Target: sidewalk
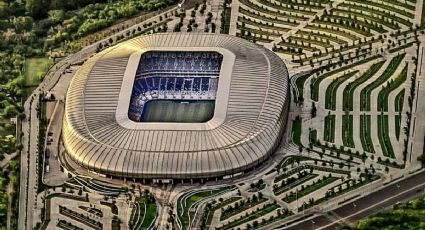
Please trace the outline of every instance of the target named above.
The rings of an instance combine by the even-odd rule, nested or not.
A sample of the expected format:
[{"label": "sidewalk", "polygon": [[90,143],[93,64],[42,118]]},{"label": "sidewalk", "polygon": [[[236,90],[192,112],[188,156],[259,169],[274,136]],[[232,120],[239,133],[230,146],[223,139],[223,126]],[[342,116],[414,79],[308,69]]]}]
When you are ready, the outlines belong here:
[{"label": "sidewalk", "polygon": [[419,161],[418,163],[417,159],[424,151],[425,125],[423,125],[425,118],[425,60],[424,62],[425,54],[425,49],[424,45],[425,41],[425,36],[421,36],[421,43],[419,49],[418,66],[418,70],[416,78],[416,95],[413,105],[412,116],[411,120],[412,124],[411,133],[410,132],[411,137],[408,146],[408,152],[410,152],[407,159],[410,166],[418,167]]}]

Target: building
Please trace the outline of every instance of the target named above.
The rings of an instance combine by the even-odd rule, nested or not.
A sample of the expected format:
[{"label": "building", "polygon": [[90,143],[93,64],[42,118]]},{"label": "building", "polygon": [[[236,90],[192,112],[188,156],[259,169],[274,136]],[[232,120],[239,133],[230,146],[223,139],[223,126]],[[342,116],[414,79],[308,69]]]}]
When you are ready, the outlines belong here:
[{"label": "building", "polygon": [[279,143],[286,123],[290,99],[288,73],[284,62],[271,51],[242,39],[227,35],[191,33],[168,33],[142,36],[121,43],[105,50],[90,58],[78,71],[71,81],[67,94],[63,128],[63,140],[67,152],[66,156],[81,167],[100,174],[117,177],[161,180],[168,179],[185,179],[220,178],[244,172],[264,162],[273,152]]}]

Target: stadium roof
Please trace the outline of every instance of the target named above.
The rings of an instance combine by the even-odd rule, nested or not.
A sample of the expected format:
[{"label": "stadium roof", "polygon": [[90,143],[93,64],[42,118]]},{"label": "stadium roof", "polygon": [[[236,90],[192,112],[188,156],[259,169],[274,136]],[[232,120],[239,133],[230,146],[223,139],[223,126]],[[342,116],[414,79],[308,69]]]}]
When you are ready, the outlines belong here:
[{"label": "stadium roof", "polygon": [[[129,40],[107,49],[90,58],[78,71],[73,78],[67,93],[63,130],[64,144],[70,157],[85,168],[99,173],[123,177],[163,179],[181,178],[182,179],[216,177],[238,173],[261,163],[272,153],[277,145],[286,122],[289,100],[288,72],[282,60],[272,52],[262,47],[239,38],[227,35],[191,33],[170,33],[142,36]],[[222,53],[224,57],[221,71],[214,119],[205,123],[136,123],[127,118],[129,95],[133,86],[134,73],[140,54],[149,50],[181,50],[216,51]]]}]

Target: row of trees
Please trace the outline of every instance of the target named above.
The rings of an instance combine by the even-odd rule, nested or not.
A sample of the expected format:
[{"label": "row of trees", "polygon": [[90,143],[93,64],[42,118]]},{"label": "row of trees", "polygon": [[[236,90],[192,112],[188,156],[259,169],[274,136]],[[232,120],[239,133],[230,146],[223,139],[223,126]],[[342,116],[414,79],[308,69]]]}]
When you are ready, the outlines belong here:
[{"label": "row of trees", "polygon": [[4,0],[5,2],[0,1],[0,50],[5,51],[23,54],[26,56],[39,55],[51,49],[59,46],[67,42],[72,41],[88,34],[98,31],[114,24],[116,21],[130,18],[142,12],[148,12],[161,9],[176,2],[176,0],[170,0],[114,1],[109,1],[101,0],[94,4],[94,0],[73,0],[69,1],[57,0],[27,0],[25,4],[18,1],[8,0]]}]

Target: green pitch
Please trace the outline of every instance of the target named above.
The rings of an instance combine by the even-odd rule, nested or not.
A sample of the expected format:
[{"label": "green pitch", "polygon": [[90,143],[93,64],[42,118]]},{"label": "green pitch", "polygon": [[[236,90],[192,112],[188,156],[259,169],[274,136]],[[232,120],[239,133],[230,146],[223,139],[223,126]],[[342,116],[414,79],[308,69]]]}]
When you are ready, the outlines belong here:
[{"label": "green pitch", "polygon": [[214,115],[215,101],[213,100],[203,101],[199,101],[188,103],[181,103],[181,100],[153,100],[145,104],[143,112],[141,122],[165,122],[188,123],[200,123],[205,122],[211,119]]}]

